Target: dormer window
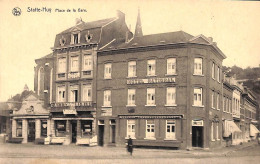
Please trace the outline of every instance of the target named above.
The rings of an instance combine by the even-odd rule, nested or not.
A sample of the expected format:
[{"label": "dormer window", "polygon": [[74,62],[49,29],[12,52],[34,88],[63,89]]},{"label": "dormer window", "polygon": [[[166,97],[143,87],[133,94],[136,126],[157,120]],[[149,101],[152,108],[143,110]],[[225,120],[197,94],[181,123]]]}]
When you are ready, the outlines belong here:
[{"label": "dormer window", "polygon": [[80,33],[78,32],[73,32],[71,35],[71,44],[79,44],[80,42]]}]

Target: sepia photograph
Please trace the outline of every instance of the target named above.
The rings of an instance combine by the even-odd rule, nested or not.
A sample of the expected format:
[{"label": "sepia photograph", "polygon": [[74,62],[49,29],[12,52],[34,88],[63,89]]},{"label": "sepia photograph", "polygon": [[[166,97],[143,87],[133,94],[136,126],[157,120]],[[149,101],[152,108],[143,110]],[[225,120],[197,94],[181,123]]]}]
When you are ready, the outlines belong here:
[{"label": "sepia photograph", "polygon": [[89,0],[16,0],[12,1],[0,0],[0,164],[59,164],[82,163],[138,163],[142,164],[175,163],[195,164],[222,163],[257,163],[260,159],[260,8],[260,1],[216,0],[110,0],[93,1]]}]

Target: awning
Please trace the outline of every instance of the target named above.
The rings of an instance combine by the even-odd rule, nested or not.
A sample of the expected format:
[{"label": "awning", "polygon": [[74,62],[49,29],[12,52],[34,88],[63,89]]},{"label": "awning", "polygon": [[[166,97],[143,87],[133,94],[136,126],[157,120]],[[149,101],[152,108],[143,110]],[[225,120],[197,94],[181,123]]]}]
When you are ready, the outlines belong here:
[{"label": "awning", "polygon": [[250,136],[256,136],[257,133],[259,133],[259,130],[252,124],[250,124]]},{"label": "awning", "polygon": [[229,137],[231,133],[238,132],[242,132],[239,128],[233,121],[225,120],[223,124],[225,125],[223,125],[224,129],[224,132],[223,137]]}]

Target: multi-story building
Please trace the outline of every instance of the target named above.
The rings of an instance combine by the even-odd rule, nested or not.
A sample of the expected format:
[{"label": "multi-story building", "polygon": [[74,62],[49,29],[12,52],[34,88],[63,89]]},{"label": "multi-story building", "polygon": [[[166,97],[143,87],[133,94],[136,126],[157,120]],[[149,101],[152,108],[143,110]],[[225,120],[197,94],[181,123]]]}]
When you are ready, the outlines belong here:
[{"label": "multi-story building", "polygon": [[195,37],[182,31],[142,36],[139,14],[134,38],[125,42],[114,42],[98,52],[97,100],[97,109],[99,144],[103,144],[107,145],[114,144],[121,145],[125,143],[125,139],[131,137],[134,141],[134,145],[153,146],[178,147],[182,148],[201,147],[206,148],[220,146],[222,141],[222,70],[222,62],[226,57],[211,39],[201,35]]},{"label": "multi-story building", "polygon": [[53,53],[42,58],[36,60],[35,77],[35,91],[39,96],[44,98],[50,109],[51,120],[50,127],[51,131],[50,142],[54,143],[71,144],[69,143],[84,144],[89,144],[96,142],[96,81],[97,67],[96,69],[97,57],[97,50],[102,49],[115,40],[125,40],[126,33],[131,38],[132,34],[128,29],[125,23],[125,15],[119,11],[117,17],[86,23],[79,19],[76,21],[76,25],[56,35],[54,46],[52,49]]}]

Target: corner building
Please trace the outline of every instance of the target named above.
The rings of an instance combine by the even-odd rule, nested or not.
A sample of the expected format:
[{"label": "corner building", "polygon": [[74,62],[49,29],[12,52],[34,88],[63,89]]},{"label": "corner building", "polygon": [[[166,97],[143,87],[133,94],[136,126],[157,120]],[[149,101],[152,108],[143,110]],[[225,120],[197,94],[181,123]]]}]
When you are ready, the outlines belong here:
[{"label": "corner building", "polygon": [[[139,146],[177,147],[182,149],[196,147],[207,148],[221,146],[222,138],[222,72],[222,61],[226,57],[211,39],[201,35],[195,37],[182,31],[175,32],[149,35],[142,36],[142,32],[137,32],[133,38],[124,42],[115,41],[102,50],[98,51],[97,76],[97,101],[98,145],[124,145],[127,138],[132,137],[134,145]],[[141,31],[140,19],[137,26]],[[211,139],[213,133],[214,140]]]}]

